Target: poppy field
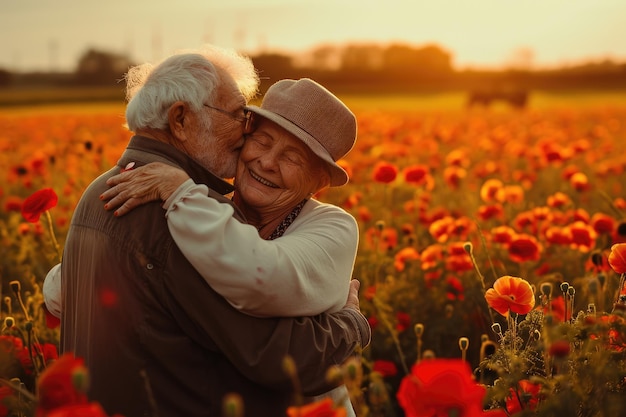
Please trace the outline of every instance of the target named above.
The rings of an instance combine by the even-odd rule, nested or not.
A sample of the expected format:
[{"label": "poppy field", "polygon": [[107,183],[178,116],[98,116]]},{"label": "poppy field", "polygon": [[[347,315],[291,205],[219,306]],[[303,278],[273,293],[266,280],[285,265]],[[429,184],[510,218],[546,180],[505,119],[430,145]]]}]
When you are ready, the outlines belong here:
[{"label": "poppy field", "polygon": [[[359,222],[361,239],[353,276],[361,281],[361,308],[373,328],[371,344],[358,357],[339,368],[335,374],[347,384],[358,416],[434,416],[527,415],[626,416],[626,288],[626,97],[623,101],[567,102],[518,110],[504,108],[425,107],[349,101],[358,118],[358,139],[354,150],[341,162],[352,178],[346,186],[324,190],[316,197],[349,210]],[[0,385],[0,415],[33,413],[38,400],[33,394],[39,376],[57,355],[59,328],[42,309],[41,284],[48,270],[61,259],[64,240],[75,204],[88,183],[117,161],[130,136],[123,126],[123,107],[88,110],[67,109],[0,114],[0,250],[1,301],[0,378],[18,378],[25,392],[18,396],[13,386]],[[325,403],[292,410],[294,416],[341,416],[343,412]]]}]

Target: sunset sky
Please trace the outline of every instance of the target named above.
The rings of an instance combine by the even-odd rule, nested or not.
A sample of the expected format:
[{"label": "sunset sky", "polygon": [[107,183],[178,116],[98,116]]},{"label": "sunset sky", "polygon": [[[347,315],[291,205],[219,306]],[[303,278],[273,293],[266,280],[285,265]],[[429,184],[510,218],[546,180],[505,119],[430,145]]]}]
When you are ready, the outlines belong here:
[{"label": "sunset sky", "polygon": [[626,0],[255,0],[106,0],[3,0],[0,9],[0,67],[15,71],[49,70],[72,71],[79,57],[90,47],[110,52],[126,54],[138,62],[157,60],[179,48],[192,48],[207,42],[252,53],[262,50],[299,54],[323,43],[345,44],[349,42],[405,42],[416,46],[436,43],[451,54],[455,68],[476,67],[496,67],[509,64],[524,50],[532,52],[530,62],[536,67],[550,67],[608,58],[626,62]]}]

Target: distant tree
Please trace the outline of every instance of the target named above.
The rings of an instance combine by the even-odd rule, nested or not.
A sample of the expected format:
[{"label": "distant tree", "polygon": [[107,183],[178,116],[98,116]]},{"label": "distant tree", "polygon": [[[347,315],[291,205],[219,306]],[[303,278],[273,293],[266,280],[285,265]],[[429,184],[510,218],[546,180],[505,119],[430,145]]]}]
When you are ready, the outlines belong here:
[{"label": "distant tree", "polygon": [[255,67],[259,72],[261,79],[261,90],[264,91],[272,84],[281,79],[288,78],[297,78],[296,70],[294,68],[291,56],[274,53],[265,53],[251,57],[251,58]]},{"label": "distant tree", "polygon": [[0,87],[5,87],[10,85],[12,81],[12,73],[6,70],[2,69],[0,69]]},{"label": "distant tree", "polygon": [[421,80],[443,79],[448,77],[453,73],[450,54],[434,44],[418,48],[403,44],[393,44],[386,49],[383,54],[384,72],[389,79],[418,82]]},{"label": "distant tree", "polygon": [[77,83],[85,85],[115,85],[122,78],[124,74],[133,63],[127,56],[93,49],[90,49],[79,59],[75,73],[75,79]]},{"label": "distant tree", "polygon": [[342,54],[341,63],[341,70],[345,72],[370,72],[379,70],[383,65],[382,47],[377,44],[352,44],[345,47]]}]

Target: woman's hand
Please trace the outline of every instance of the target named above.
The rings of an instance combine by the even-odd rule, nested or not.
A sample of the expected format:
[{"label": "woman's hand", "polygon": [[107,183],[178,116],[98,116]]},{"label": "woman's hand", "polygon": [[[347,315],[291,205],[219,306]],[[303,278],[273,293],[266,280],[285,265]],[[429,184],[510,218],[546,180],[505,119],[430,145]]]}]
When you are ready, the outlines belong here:
[{"label": "woman's hand", "polygon": [[160,162],[153,162],[144,166],[133,169],[127,169],[107,180],[110,189],[101,194],[100,200],[110,200],[103,206],[107,210],[117,209],[114,214],[118,216],[122,216],[141,204],[157,200],[165,201],[183,183],[190,178],[183,170]]}]

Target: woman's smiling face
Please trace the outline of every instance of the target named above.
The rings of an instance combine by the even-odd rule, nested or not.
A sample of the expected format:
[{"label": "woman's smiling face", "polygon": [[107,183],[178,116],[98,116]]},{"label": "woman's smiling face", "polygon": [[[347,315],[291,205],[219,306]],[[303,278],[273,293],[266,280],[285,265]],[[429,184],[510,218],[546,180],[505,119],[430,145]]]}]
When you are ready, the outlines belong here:
[{"label": "woman's smiling face", "polygon": [[298,138],[281,127],[259,116],[254,133],[247,136],[240,155],[235,180],[235,186],[241,199],[248,207],[258,210],[283,211],[295,207],[299,202],[315,193],[328,184],[329,179],[325,167],[325,163],[318,157]]}]

